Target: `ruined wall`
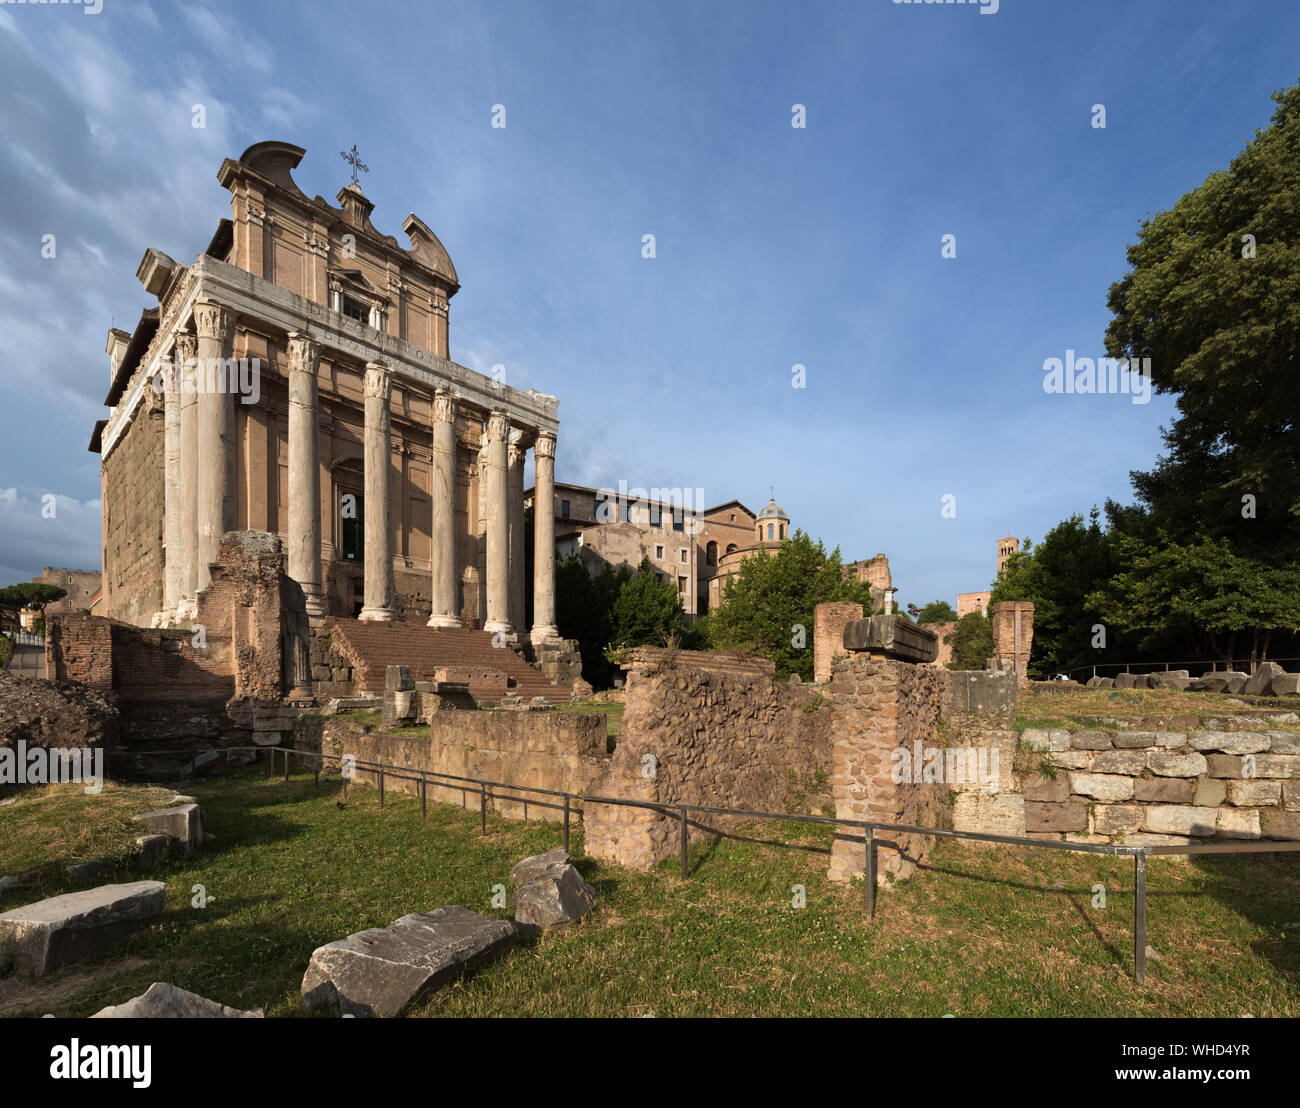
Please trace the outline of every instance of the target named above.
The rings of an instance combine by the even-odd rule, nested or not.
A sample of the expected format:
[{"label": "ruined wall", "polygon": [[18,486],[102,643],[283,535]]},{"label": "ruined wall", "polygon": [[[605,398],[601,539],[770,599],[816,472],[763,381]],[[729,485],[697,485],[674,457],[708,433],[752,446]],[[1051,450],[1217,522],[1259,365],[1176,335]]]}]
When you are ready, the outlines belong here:
[{"label": "ruined wall", "polygon": [[862,619],[864,615],[863,605],[855,602],[830,602],[817,605],[814,610],[813,644],[814,648],[814,681],[821,683],[829,681],[832,675],[832,664],[835,657],[846,655],[843,640],[845,627],[849,622]]},{"label": "ruined wall", "polygon": [[[940,718],[949,690],[949,673],[930,666],[873,658],[862,652],[835,660],[832,681],[833,771],[831,781],[837,817],[922,826],[945,826],[947,785],[917,781],[895,782],[896,749],[910,755],[918,747],[934,747],[940,734]],[[913,834],[878,833],[878,881],[907,877],[928,852],[934,839]],[[860,831],[839,830],[833,843],[829,877],[843,882],[865,871],[865,852]]]},{"label": "ruined wall", "polygon": [[[422,770],[571,792],[589,791],[608,766],[604,715],[537,710],[436,711],[429,716],[428,733],[409,735],[358,733],[355,729],[326,727],[325,752],[397,766],[417,773]],[[504,790],[489,795],[489,806],[511,818],[561,820],[563,800],[538,796],[520,800],[521,795]],[[478,808],[479,789],[428,785],[428,800]],[[420,783],[386,777],[385,787],[418,795]],[[358,770],[358,779],[377,784],[378,772]]]},{"label": "ruined wall", "polygon": [[165,568],[163,545],[164,495],[164,437],[161,397],[150,389],[134,414],[130,424],[109,455],[102,460],[104,499],[102,510],[105,523],[103,588],[109,599],[108,617],[147,627],[155,613],[162,609]]},{"label": "ruined wall", "polygon": [[1021,677],[1026,677],[1032,642],[1034,605],[1026,600],[994,604],[991,609],[994,640],[994,649],[992,657],[996,660],[1008,660],[1014,663],[1015,672]]},{"label": "ruined wall", "polygon": [[[683,651],[660,668],[635,667],[629,671],[625,709],[618,744],[606,774],[592,784],[591,794],[668,804],[679,803],[785,812],[792,782],[813,779],[830,768],[830,711],[823,692],[808,686],[777,683],[769,675],[713,670],[694,664],[692,652]],[[675,818],[651,810],[590,803],[584,813],[585,848],[589,854],[632,867],[648,868],[678,850],[679,826]],[[691,816],[690,837],[706,837],[730,825],[723,817]]]},{"label": "ruined wall", "polygon": [[922,625],[937,635],[937,655],[933,662],[926,663],[944,669],[952,659],[952,644],[945,641],[956,627],[956,621],[950,622]]}]

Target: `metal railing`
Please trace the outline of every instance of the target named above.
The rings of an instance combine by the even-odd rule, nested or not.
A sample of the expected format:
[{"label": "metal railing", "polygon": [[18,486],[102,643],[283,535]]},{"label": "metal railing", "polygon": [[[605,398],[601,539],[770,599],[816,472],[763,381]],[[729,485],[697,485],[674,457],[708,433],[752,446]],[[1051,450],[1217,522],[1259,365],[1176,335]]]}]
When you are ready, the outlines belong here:
[{"label": "metal railing", "polygon": [[[689,814],[704,814],[859,829],[863,832],[865,903],[868,919],[875,919],[878,831],[1079,853],[1133,858],[1135,883],[1134,936],[1135,978],[1140,985],[1145,980],[1147,858],[1158,855],[1243,855],[1300,852],[1300,841],[1234,842],[1158,846],[1081,843],[925,827],[846,818],[757,811],[670,802],[664,803],[591,795],[402,767],[350,757],[278,746],[234,746],[205,751],[116,751],[124,756],[189,755],[247,750],[269,752],[269,776],[275,778],[276,753],[283,754],[283,780],[289,782],[291,757],[314,760],[314,785],[318,785],[322,766],[327,759],[377,774],[380,806],[385,806],[385,777],[420,782],[421,819],[426,819],[429,781],[434,778],[434,786],[479,793],[480,834],[486,834],[488,799],[522,799],[495,795],[489,789],[554,798],[556,803],[541,802],[537,806],[562,811],[562,838],[564,850],[570,850],[571,815],[577,800],[580,812],[589,804],[635,807],[653,811],[678,820],[681,876],[688,879]],[[695,822],[695,827],[721,835],[720,831]],[[345,799],[350,778],[346,773],[342,777]],[[902,848],[886,839],[885,843],[902,853]],[[111,752],[106,751],[106,772]]]},{"label": "metal railing", "polygon": [[[1242,672],[1251,673],[1256,665],[1264,661],[1278,662],[1300,662],[1300,658],[1258,658],[1253,661],[1248,657],[1228,659],[1200,659],[1181,661],[1144,661],[1095,663],[1055,672],[1064,672],[1071,676],[1077,673],[1089,673],[1093,676],[1110,676],[1121,672],[1142,675],[1158,672],[1167,672],[1174,668],[1187,669],[1191,677],[1204,676],[1235,669]],[[1114,673],[1099,673],[1100,670],[1110,670]]]},{"label": "metal railing", "polygon": [[21,645],[43,647],[45,644],[45,636],[21,631],[16,632],[10,631],[4,631],[3,635],[16,645]]}]

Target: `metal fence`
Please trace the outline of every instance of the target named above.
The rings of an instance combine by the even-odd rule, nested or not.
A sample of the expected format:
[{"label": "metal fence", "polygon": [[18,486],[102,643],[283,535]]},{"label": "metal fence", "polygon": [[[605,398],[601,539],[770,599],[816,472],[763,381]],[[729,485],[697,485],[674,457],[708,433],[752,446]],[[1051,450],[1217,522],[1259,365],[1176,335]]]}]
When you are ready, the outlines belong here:
[{"label": "metal fence", "polygon": [[[562,838],[564,850],[570,849],[571,816],[576,802],[579,811],[591,804],[637,807],[658,812],[678,821],[681,877],[689,878],[688,850],[691,815],[715,815],[856,829],[863,833],[865,905],[869,920],[875,918],[878,832],[904,833],[1021,847],[1133,858],[1135,886],[1134,929],[1135,978],[1140,985],[1145,979],[1146,947],[1146,882],[1148,857],[1155,855],[1248,855],[1300,852],[1300,842],[1235,842],[1156,846],[1134,846],[1067,842],[831,817],[757,811],[677,803],[659,803],[621,798],[603,797],[395,766],[346,756],[298,750],[280,746],[240,746],[215,749],[214,753],[247,750],[269,753],[269,777],[276,777],[276,754],[282,754],[284,782],[290,781],[290,757],[311,761],[314,783],[318,786],[321,769],[327,759],[377,774],[380,806],[385,804],[385,778],[420,782],[421,819],[427,818],[428,786],[460,789],[464,794],[479,793],[480,834],[486,834],[488,800],[497,798],[527,801],[525,797],[500,795],[505,792],[547,797],[536,805],[562,812]],[[207,751],[118,751],[129,756],[179,755],[196,756]],[[346,772],[342,779],[345,798],[350,778]],[[722,833],[695,821],[694,825],[715,834]]]},{"label": "metal fence", "polygon": [[1186,669],[1193,678],[1230,670],[1252,673],[1257,664],[1264,661],[1299,663],[1300,658],[1245,658],[1219,659],[1203,659],[1180,661],[1146,661],[1098,663],[1074,668],[1065,671],[1071,678],[1076,674],[1087,674],[1091,676],[1113,676],[1118,673],[1132,673],[1136,675],[1144,675],[1159,672],[1167,672],[1173,669]]}]

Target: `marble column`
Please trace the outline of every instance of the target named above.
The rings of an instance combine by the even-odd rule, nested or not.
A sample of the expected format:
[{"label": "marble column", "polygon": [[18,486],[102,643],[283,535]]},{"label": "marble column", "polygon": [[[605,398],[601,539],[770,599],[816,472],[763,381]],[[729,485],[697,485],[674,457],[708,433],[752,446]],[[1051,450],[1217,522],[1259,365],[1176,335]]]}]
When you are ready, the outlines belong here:
[{"label": "marble column", "polygon": [[197,451],[197,509],[196,592],[205,589],[210,581],[210,566],[217,561],[222,538],[226,532],[235,529],[235,414],[233,385],[221,367],[230,359],[235,317],[231,310],[213,301],[205,300],[195,304],[194,316],[197,333]]},{"label": "marble column", "polygon": [[[179,448],[177,472],[177,505],[178,533],[175,554],[178,573],[178,592],[176,614],[178,619],[193,619],[197,613],[194,607],[197,579],[197,399],[194,389],[195,360],[197,353],[196,338],[192,333],[182,332],[177,334],[174,358],[177,365],[177,380],[179,411]],[[169,545],[168,558],[170,563],[172,555]]]},{"label": "marble column", "polygon": [[433,419],[431,491],[431,510],[432,610],[428,626],[438,628],[456,628],[461,626],[458,610],[455,519],[455,500],[457,485],[456,426],[456,400],[447,390],[437,389],[433,403]]},{"label": "marble column", "polygon": [[501,411],[492,411],[487,422],[487,442],[485,451],[486,523],[486,617],[484,629],[493,633],[513,634],[513,628],[509,620],[509,538],[508,531],[509,501],[507,471],[507,449],[510,428],[507,415]]},{"label": "marble column", "polygon": [[511,429],[507,454],[508,496],[509,585],[508,590],[508,620],[513,628],[522,631],[526,626],[525,538],[524,531],[524,472],[527,448],[523,432],[517,429]]},{"label": "marble column", "polygon": [[534,642],[542,640],[559,638],[555,619],[555,559],[554,464],[556,444],[556,435],[544,432],[537,437],[534,452],[535,467],[534,500],[534,618],[531,635]]},{"label": "marble column", "polygon": [[390,477],[391,453],[390,438],[391,418],[389,404],[393,370],[379,363],[367,363],[365,377],[364,484],[364,606],[358,618],[363,621],[388,622],[394,620],[393,599],[393,575],[390,522]]},{"label": "marble column", "polygon": [[182,485],[180,471],[182,447],[181,442],[181,417],[182,387],[186,361],[193,358],[193,338],[182,333],[177,335],[172,354],[172,365],[165,375],[164,402],[164,448],[165,470],[164,501],[164,538],[165,560],[163,616],[168,620],[175,619],[182,596],[182,561],[185,542],[182,537],[181,508]]},{"label": "marble column", "polygon": [[291,332],[289,336],[288,477],[288,531],[287,574],[302,587],[308,617],[319,617],[325,614],[322,585],[318,391],[319,345],[302,332]]}]

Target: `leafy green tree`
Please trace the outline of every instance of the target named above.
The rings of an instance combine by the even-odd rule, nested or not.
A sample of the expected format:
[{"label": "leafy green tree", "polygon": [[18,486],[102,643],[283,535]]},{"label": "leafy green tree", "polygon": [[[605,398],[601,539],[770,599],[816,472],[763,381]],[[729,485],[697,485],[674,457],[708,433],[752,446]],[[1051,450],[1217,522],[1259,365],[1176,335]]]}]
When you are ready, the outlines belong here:
[{"label": "leafy green tree", "polygon": [[756,655],[774,660],[778,679],[796,673],[808,681],[813,677],[812,637],[814,609],[819,602],[850,600],[863,603],[865,612],[874,610],[869,584],[845,578],[838,547],[829,556],[820,541],[815,541],[798,529],[773,552],[761,549],[743,560],[737,572],[728,579],[720,605],[710,613],[710,627],[715,645],[720,649]]},{"label": "leafy green tree", "polygon": [[612,644],[618,647],[629,647],[641,645],[665,645],[669,636],[680,631],[682,624],[682,611],[674,584],[656,572],[649,558],[644,557],[634,576],[624,581],[613,604],[612,615],[613,631]]},{"label": "leafy green tree", "polygon": [[605,648],[614,638],[613,607],[623,585],[632,577],[632,571],[625,565],[616,569],[607,564],[593,577],[577,555],[558,559],[556,569],[556,616],[558,630],[563,638],[577,639],[582,660],[584,677],[597,688],[608,688],[616,668],[605,656]]},{"label": "leafy green tree", "polygon": [[1163,434],[1168,452],[1151,472],[1132,474],[1137,495],[1152,523],[1174,543],[1194,542],[1198,534],[1231,538],[1240,553],[1268,557],[1275,563],[1292,562],[1300,540],[1300,359],[1300,256],[1296,236],[1300,197],[1300,85],[1274,93],[1276,108],[1270,127],[1257,133],[1226,170],[1215,172],[1170,208],[1144,221],[1136,243],[1128,247],[1129,272],[1111,288],[1108,302],[1113,315],[1105,339],[1111,357],[1147,360],[1156,390],[1174,395],[1179,415]]},{"label": "leafy green tree", "polygon": [[951,670],[982,670],[993,651],[994,642],[991,618],[976,610],[961,618],[944,640],[952,646],[952,656],[946,667]]},{"label": "leafy green tree", "polygon": [[64,598],[68,594],[63,587],[33,582],[23,582],[0,588],[0,613],[16,623],[21,610],[28,608],[41,612],[50,603]]},{"label": "leafy green tree", "polygon": [[921,625],[930,624],[939,624],[957,621],[957,613],[946,600],[937,600],[929,603],[920,609],[919,613],[916,617],[916,622]]}]

